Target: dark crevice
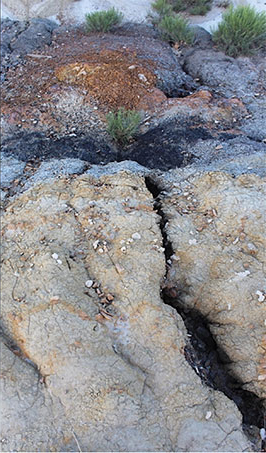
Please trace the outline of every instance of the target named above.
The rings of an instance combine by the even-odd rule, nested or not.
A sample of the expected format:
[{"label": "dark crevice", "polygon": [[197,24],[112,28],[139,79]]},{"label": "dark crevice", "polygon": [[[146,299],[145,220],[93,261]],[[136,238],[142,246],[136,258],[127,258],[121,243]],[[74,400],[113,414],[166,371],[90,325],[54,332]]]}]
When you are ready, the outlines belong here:
[{"label": "dark crevice", "polygon": [[145,178],[146,188],[150,191],[154,199],[154,209],[160,217],[160,227],[162,235],[165,252],[166,270],[164,282],[161,288],[161,295],[163,302],[173,307],[182,318],[187,329],[189,340],[185,349],[185,357],[188,362],[201,379],[204,384],[225,394],[229,399],[233,400],[242,414],[244,428],[253,425],[259,428],[265,427],[265,402],[253,393],[243,389],[244,383],[228,372],[227,366],[230,364],[230,359],[223,349],[217,344],[210,330],[210,323],[208,319],[201,314],[198,310],[187,308],[181,303],[180,298],[183,292],[189,290],[185,288],[167,287],[167,280],[168,272],[171,266],[171,258],[174,253],[173,247],[167,235],[165,226],[168,220],[162,208],[162,204],[160,198],[162,194],[162,189],[154,180],[151,175]]},{"label": "dark crevice", "polygon": [[17,357],[32,368],[33,368],[38,377],[38,381],[45,383],[45,376],[42,375],[36,363],[35,363],[24,354],[22,350],[14,340],[13,338],[12,338],[6,333],[4,328],[0,325],[0,341]]}]

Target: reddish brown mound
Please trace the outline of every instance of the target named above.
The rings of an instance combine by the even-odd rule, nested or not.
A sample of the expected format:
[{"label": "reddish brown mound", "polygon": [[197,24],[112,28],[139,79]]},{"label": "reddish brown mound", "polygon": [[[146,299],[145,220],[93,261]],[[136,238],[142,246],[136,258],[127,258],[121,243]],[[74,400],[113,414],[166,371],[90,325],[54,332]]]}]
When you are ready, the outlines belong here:
[{"label": "reddish brown mound", "polygon": [[147,94],[155,86],[156,78],[153,72],[155,66],[151,60],[138,57],[137,51],[133,48],[125,48],[121,42],[108,49],[103,48],[100,36],[97,42],[96,37],[88,37],[81,33],[73,32],[57,38],[53,45],[33,55],[28,55],[26,64],[10,70],[7,75],[7,80],[4,84],[2,94],[3,108],[12,107],[12,112],[17,106],[20,110],[21,105],[30,106],[31,110],[48,101],[65,86],[65,82],[79,86],[86,90],[85,94],[94,98],[109,109],[123,106],[127,108],[136,108],[142,96]]},{"label": "reddish brown mound", "polygon": [[[130,109],[137,108],[141,98],[146,95],[150,88],[155,87],[156,76],[149,70],[141,65],[134,55],[124,55],[120,52],[107,50],[98,54],[96,58],[92,56],[86,60],[90,63],[82,62],[78,62],[65,65],[56,69],[55,73],[59,81],[80,86],[88,91],[89,94],[102,103],[114,108],[123,107]],[[132,65],[132,56],[136,63]]]}]

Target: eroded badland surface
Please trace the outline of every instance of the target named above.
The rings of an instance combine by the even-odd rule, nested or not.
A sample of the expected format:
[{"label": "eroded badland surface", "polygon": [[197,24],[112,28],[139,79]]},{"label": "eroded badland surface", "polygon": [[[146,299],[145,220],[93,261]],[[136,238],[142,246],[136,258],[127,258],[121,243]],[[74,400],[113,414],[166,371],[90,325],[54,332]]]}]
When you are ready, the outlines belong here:
[{"label": "eroded badland surface", "polygon": [[[1,307],[1,449],[6,451],[258,451],[263,448],[266,373],[265,294],[263,275],[265,263],[265,57],[231,59],[215,49],[207,32],[198,29],[193,47],[173,47],[162,41],[152,26],[125,24],[109,34],[86,35],[82,27],[57,26],[50,21],[37,19],[30,22],[3,21],[2,118],[3,127],[1,191],[2,207],[1,242],[2,246]],[[139,135],[123,149],[113,143],[106,131],[106,114],[119,106],[141,111],[142,122]]]}]

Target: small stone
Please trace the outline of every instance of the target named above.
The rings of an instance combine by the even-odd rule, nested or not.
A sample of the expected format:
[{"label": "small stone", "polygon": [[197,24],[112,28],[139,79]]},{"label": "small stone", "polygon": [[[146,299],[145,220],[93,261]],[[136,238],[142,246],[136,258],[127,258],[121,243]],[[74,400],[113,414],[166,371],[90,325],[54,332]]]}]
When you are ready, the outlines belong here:
[{"label": "small stone", "polygon": [[54,296],[50,298],[50,302],[55,302],[59,301],[59,296]]},{"label": "small stone", "polygon": [[62,262],[59,258],[57,261],[57,262],[59,265],[63,263]]},{"label": "small stone", "polygon": [[135,233],[133,233],[131,237],[132,237],[133,240],[140,240],[141,239],[141,235],[137,232]]},{"label": "small stone", "polygon": [[103,248],[99,248],[98,252],[101,254],[105,253],[104,252]]},{"label": "small stone", "polygon": [[266,374],[264,375],[259,375],[258,377],[258,381],[262,381],[266,380]]},{"label": "small stone", "polygon": [[197,240],[195,239],[190,239],[189,241],[189,245],[196,245],[197,244]]},{"label": "small stone", "polygon": [[141,73],[140,74],[139,72],[138,77],[141,81],[146,83],[147,81],[147,79],[145,75]]},{"label": "small stone", "polygon": [[120,251],[121,250],[124,254],[126,252],[126,248],[125,246],[121,247]]},{"label": "small stone", "polygon": [[88,288],[91,288],[93,284],[93,280],[88,280],[85,282],[85,286]]},{"label": "small stone", "polygon": [[206,414],[205,419],[207,420],[211,418],[212,414],[211,410],[210,412],[209,410]]},{"label": "small stone", "polygon": [[58,254],[57,253],[53,253],[52,256],[53,259],[56,260],[59,258]]},{"label": "small stone", "polygon": [[124,272],[124,268],[118,264],[116,264],[115,267],[118,274],[122,274]]},{"label": "small stone", "polygon": [[99,244],[99,240],[97,240],[93,243],[93,247],[95,251],[96,250]]},{"label": "small stone", "polygon": [[256,294],[258,297],[258,301],[260,302],[264,302],[265,298],[265,296],[263,292],[258,290],[257,289]]}]

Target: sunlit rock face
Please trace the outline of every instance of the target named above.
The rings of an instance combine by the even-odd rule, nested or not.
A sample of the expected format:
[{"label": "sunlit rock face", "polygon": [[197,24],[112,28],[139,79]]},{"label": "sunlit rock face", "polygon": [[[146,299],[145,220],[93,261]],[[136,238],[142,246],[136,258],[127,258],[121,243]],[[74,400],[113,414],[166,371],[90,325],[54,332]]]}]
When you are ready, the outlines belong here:
[{"label": "sunlit rock face", "polygon": [[7,207],[2,223],[3,243],[2,320],[3,338],[5,345],[1,366],[1,378],[5,386],[3,397],[4,422],[1,427],[5,450],[75,450],[78,444],[83,451],[141,451],[195,451],[196,445],[198,451],[242,451],[252,449],[241,428],[241,416],[234,403],[219,392],[205,386],[187,362],[184,353],[188,336],[183,321],[174,309],[164,304],[160,297],[160,286],[165,273],[165,260],[158,216],[153,209],[153,198],[141,177],[120,173],[97,180],[87,176],[38,185],[26,192]]}]

